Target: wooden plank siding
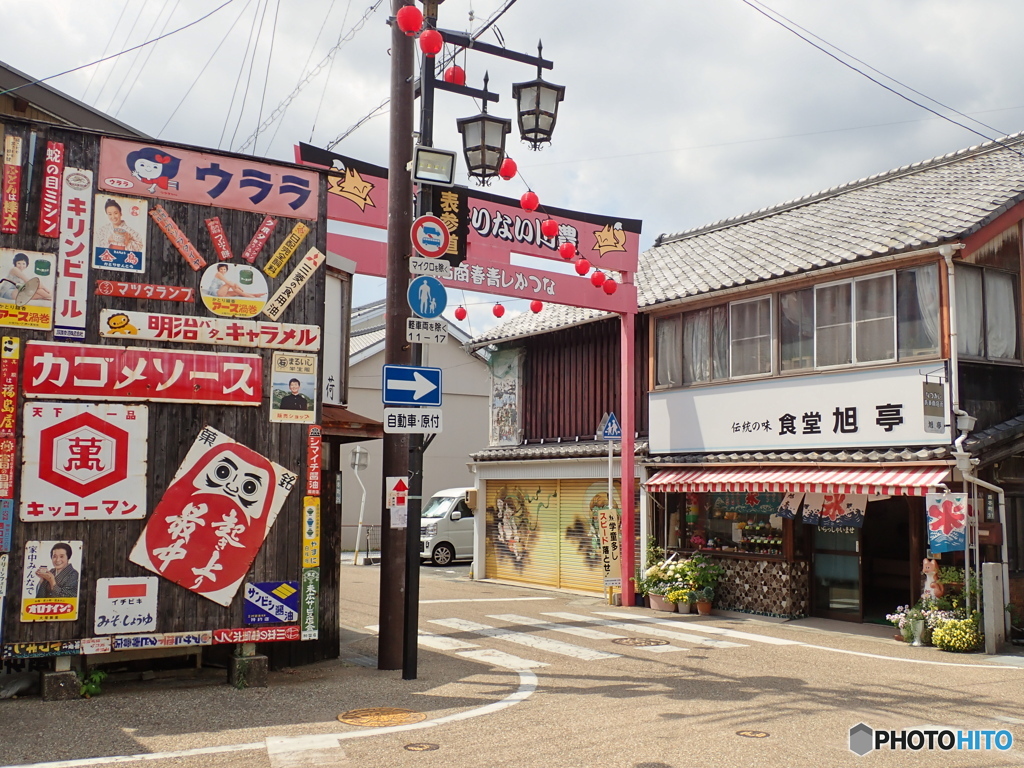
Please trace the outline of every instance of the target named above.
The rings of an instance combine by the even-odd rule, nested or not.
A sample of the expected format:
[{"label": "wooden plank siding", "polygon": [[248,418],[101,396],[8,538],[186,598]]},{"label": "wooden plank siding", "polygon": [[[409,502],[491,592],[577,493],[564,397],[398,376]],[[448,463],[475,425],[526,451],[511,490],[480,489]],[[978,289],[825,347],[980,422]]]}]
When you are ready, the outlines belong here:
[{"label": "wooden plank siding", "polygon": [[[620,322],[616,317],[524,339],[523,388],[523,441],[594,439],[595,430],[605,412],[620,412]],[[647,402],[648,380],[647,317],[638,314],[635,329],[636,344],[632,372],[635,390],[634,407],[636,430],[642,437],[648,434]]]},{"label": "wooden plank siding", "polygon": [[[260,407],[149,402],[146,506],[151,515],[202,427],[210,425],[299,476],[244,581],[299,580],[301,574],[303,499],[305,489],[307,425],[269,422],[271,350],[197,344],[136,341],[129,338],[105,339],[99,336],[100,308],[211,318],[200,297],[200,281],[205,268],[194,272],[152,220],[147,221],[146,272],[139,274],[89,268],[86,344],[172,348],[176,351],[261,354],[263,369],[263,401]],[[15,495],[15,516],[3,641],[7,643],[92,638],[96,578],[154,575],[127,559],[147,520],[102,520],[22,522],[16,518],[21,491],[21,442],[26,398],[19,392]],[[84,543],[78,620],[74,621],[20,622],[21,584],[25,542],[32,540],[80,540]],[[58,240],[37,236],[41,178],[47,140],[65,144],[65,166],[97,171],[101,134],[23,121],[6,120],[5,132],[24,137],[25,152],[34,145],[34,158],[22,166],[22,197],[20,233],[0,236],[0,247],[57,253]],[[329,517],[325,503],[322,520],[320,641],[263,644],[258,652],[270,654],[275,667],[339,655],[338,612],[339,522]],[[245,627],[241,588],[227,608],[161,578],[156,633]],[[218,262],[204,220],[219,215],[237,261],[265,214],[148,198],[151,210],[159,202],[210,264]],[[194,288],[194,304],[93,295],[97,279]],[[321,266],[278,320],[285,323],[323,325],[326,268]],[[302,245],[276,279],[267,277],[270,298],[311,245],[326,253],[326,175],[319,175],[319,213]],[[261,268],[290,232],[296,220],[278,217],[278,224],[253,267]],[[53,341],[50,331],[0,328],[1,334],[20,338],[23,347],[30,340]],[[323,362],[323,349],[318,354],[318,393]],[[322,490],[333,500],[333,477]],[[321,404],[318,397],[316,418],[319,423]],[[154,146],[177,146],[157,141]]]}]

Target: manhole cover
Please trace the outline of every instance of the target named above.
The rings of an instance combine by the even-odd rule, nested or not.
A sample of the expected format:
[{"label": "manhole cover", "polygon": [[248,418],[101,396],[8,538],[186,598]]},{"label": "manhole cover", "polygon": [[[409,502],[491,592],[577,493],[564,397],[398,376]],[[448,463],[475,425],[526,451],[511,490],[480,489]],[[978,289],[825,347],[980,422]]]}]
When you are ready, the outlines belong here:
[{"label": "manhole cover", "polygon": [[353,725],[372,727],[380,727],[418,723],[426,719],[426,714],[405,709],[386,707],[375,707],[373,708],[355,709],[339,714],[337,719],[342,722]]},{"label": "manhole cover", "polygon": [[431,743],[412,743],[404,746],[404,750],[417,752],[422,751],[433,751],[439,749],[439,745]]},{"label": "manhole cover", "polygon": [[616,644],[634,647],[646,647],[668,645],[669,641],[664,639],[644,638],[635,638],[630,637],[626,638],[618,638],[611,641]]},{"label": "manhole cover", "polygon": [[770,735],[766,732],[760,731],[746,730],[736,732],[737,735],[748,738],[765,738]]}]

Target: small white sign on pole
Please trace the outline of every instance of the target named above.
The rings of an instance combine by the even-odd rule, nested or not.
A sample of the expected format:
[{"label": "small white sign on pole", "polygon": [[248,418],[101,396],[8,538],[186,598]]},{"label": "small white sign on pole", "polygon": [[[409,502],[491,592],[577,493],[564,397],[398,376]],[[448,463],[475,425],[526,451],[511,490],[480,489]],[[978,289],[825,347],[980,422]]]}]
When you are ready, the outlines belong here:
[{"label": "small white sign on pole", "polygon": [[408,264],[410,273],[420,275],[428,275],[439,278],[451,279],[453,275],[453,269],[450,262],[436,258],[410,257]]},{"label": "small white sign on pole", "polygon": [[438,433],[442,431],[442,412],[440,408],[384,408],[384,433],[410,434],[425,433]]},{"label": "small white sign on pole", "polygon": [[415,317],[408,317],[406,323],[406,340],[411,343],[432,344],[442,344],[448,341],[448,323],[439,319],[427,320]]},{"label": "small white sign on pole", "polygon": [[408,488],[407,477],[388,477],[386,485],[387,493],[387,502],[391,515],[391,528],[408,528]]}]

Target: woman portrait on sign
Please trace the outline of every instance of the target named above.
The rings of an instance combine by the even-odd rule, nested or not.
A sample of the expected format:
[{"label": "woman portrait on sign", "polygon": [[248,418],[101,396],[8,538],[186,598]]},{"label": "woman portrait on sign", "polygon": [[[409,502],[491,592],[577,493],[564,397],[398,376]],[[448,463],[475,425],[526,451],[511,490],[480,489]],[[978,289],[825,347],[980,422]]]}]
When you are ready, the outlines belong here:
[{"label": "woman portrait on sign", "polygon": [[[0,283],[0,299],[13,302],[16,298],[20,289],[33,277],[27,273],[29,266],[29,257],[24,253],[16,253],[13,258],[13,264],[6,277]],[[49,302],[52,298],[52,293],[40,283],[32,297],[28,301],[39,300]]]},{"label": "woman portrait on sign", "polygon": [[77,598],[79,587],[79,574],[70,562],[72,555],[72,548],[69,543],[59,542],[52,547],[50,555],[53,568],[39,567],[34,574],[40,579],[36,589],[36,598]]},{"label": "woman portrait on sign", "polygon": [[232,281],[228,279],[228,264],[219,264],[214,277],[215,281],[211,287],[214,289],[218,297],[231,297],[258,298],[264,296],[266,293],[252,293],[244,291],[239,283]]},{"label": "woman portrait on sign", "polygon": [[108,197],[103,208],[109,222],[100,227],[97,231],[94,246],[98,248],[109,248],[117,250],[139,252],[143,250],[144,246],[138,233],[124,222],[122,207],[116,200]]}]

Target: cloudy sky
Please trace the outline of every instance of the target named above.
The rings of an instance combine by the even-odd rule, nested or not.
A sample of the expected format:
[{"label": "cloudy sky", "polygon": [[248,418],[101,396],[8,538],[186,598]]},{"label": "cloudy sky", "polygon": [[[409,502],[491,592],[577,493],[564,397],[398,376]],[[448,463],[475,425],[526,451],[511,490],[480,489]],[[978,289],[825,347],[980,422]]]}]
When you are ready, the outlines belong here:
[{"label": "cloudy sky", "polygon": [[[540,38],[555,68],[544,77],[567,88],[552,146],[529,152],[513,133],[508,148],[525,178],[496,183],[491,191],[517,198],[529,184],[548,205],[644,220],[643,249],[660,233],[685,230],[1024,129],[1024,51],[1014,31],[1024,28],[1024,4],[1018,0],[771,0],[740,0],[446,0],[441,7],[439,27],[473,31],[506,8],[480,40],[533,54]],[[347,134],[334,151],[381,165],[387,165],[390,0],[232,0],[208,18],[151,46],[47,82],[154,137],[290,160],[298,140],[327,146]],[[46,77],[96,60],[197,20],[225,0],[0,0],[5,62],[35,77]],[[535,69],[478,53],[457,55],[471,86],[480,87],[485,70],[503,99],[489,111],[513,118],[511,83],[533,79]],[[435,145],[459,149],[454,118],[476,114],[480,105],[465,97],[438,93]],[[769,19],[786,17],[793,29],[884,84],[979,132],[954,125],[884,89]],[[487,326],[494,297],[470,297],[472,334]],[[381,282],[367,279],[359,283],[356,302],[384,297]],[[506,302],[512,312],[526,302]]]}]

